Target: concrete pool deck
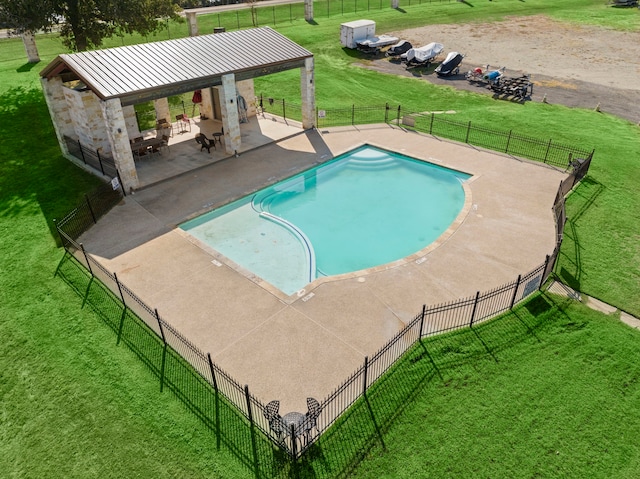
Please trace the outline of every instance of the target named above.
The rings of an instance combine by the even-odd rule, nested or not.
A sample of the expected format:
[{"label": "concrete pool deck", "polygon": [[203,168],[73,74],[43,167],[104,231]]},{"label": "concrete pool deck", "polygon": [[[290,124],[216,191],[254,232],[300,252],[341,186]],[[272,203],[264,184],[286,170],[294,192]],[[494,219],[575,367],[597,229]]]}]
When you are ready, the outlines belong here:
[{"label": "concrete pool deck", "polygon": [[[281,402],[280,412],[306,411],[306,397],[322,400],[421,311],[423,304],[432,305],[474,295],[513,280],[542,263],[555,246],[555,226],[551,209],[559,183],[567,174],[553,168],[492,153],[386,125],[311,130],[201,168],[131,194],[80,239],[87,250],[110,271],[202,351],[211,353],[213,360],[265,403],[276,398]],[[455,224],[436,243],[408,258],[370,270],[314,282],[299,295],[287,296],[199,243],[174,226],[201,213],[328,160],[365,142],[475,175],[467,183],[467,204]]]}]

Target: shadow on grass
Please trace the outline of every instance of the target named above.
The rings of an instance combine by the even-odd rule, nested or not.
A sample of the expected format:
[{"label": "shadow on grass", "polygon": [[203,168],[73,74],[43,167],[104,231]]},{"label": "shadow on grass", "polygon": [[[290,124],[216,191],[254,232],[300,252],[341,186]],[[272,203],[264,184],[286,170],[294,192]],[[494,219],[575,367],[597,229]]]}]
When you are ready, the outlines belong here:
[{"label": "shadow on grass", "polygon": [[232,453],[257,478],[290,477],[294,472],[287,455],[274,447],[269,439],[256,428],[251,426],[246,418],[220,394],[215,391],[180,355],[168,347],[163,367],[164,343],[147,325],[128,309],[124,308],[119,298],[85,269],[72,255],[65,253],[55,273],[83,300],[83,307],[89,307],[115,334],[114,340],[125,344],[159,381],[157,387],[169,389],[211,432],[215,438],[215,450],[224,448]]},{"label": "shadow on grass", "polygon": [[556,273],[561,280],[567,285],[577,291],[581,291],[580,282],[582,274],[581,248],[577,225],[583,215],[595,202],[605,189],[604,185],[588,176],[581,180],[581,182],[571,193],[569,197],[569,202],[571,206],[572,212],[567,214],[562,247],[560,253],[562,258],[561,265]]},{"label": "shadow on grass", "polygon": [[40,65],[40,61],[33,63],[26,63],[15,70],[20,73],[27,72],[28,72]]},{"label": "shadow on grass", "polygon": [[477,324],[473,327],[426,338],[418,342],[383,376],[332,426],[327,430],[299,461],[291,463],[286,454],[274,447],[267,437],[252,425],[223,396],[216,394],[210,385],[179,355],[169,348],[162,371],[163,342],[144,323],[123,306],[118,297],[96,279],[71,255],[65,254],[56,272],[83,300],[84,306],[91,308],[115,333],[115,340],[126,344],[160,381],[167,388],[209,429],[215,438],[215,448],[229,450],[257,478],[299,478],[303,479],[348,477],[374,448],[386,449],[385,436],[391,426],[421,392],[434,382],[447,384],[461,374],[472,374],[482,361],[498,362],[503,351],[525,341],[541,341],[538,332],[546,323],[549,313],[561,309],[562,305],[557,298],[539,294],[498,318]]},{"label": "shadow on grass", "polygon": [[[541,342],[538,332],[547,324],[545,319],[561,305],[543,294],[537,294],[532,299],[500,317],[462,330],[426,338],[419,342],[386,374],[369,389],[365,397],[360,399],[330,428],[325,432],[303,460],[307,465],[298,477],[348,477],[374,449],[386,450],[385,435],[398,417],[407,413],[407,409],[417,396],[435,382],[447,384],[461,374],[473,374],[473,370],[483,361],[498,362],[502,352],[526,341]],[[314,473],[305,475],[310,469]]]},{"label": "shadow on grass", "polygon": [[0,95],[0,114],[2,118],[0,125],[0,159],[0,217],[18,217],[26,211],[33,211],[34,203],[44,216],[51,235],[59,246],[60,242],[53,221],[59,219],[77,205],[85,192],[92,190],[101,180],[83,171],[62,156],[59,147],[42,91],[38,89],[26,89],[18,87],[10,89]]}]

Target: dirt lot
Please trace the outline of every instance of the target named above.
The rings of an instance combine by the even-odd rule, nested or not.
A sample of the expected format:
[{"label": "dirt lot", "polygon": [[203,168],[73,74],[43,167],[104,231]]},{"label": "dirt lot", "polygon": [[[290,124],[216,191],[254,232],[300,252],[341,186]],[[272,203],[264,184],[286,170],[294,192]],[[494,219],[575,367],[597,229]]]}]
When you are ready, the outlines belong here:
[{"label": "dirt lot", "polygon": [[600,104],[600,111],[620,116],[637,124],[640,120],[640,32],[621,32],[589,26],[579,26],[561,23],[541,15],[530,17],[514,17],[502,22],[443,25],[431,25],[414,29],[383,32],[411,42],[415,47],[436,41],[446,46],[440,61],[448,51],[457,51],[465,55],[458,75],[439,79],[433,71],[439,62],[428,67],[406,70],[404,65],[390,61],[383,54],[362,63],[365,67],[389,73],[418,77],[434,83],[491,94],[485,87],[470,83],[464,79],[464,73],[474,68],[490,65],[494,68],[506,67],[506,76],[529,74],[534,85],[531,101],[542,101],[545,96],[547,102],[591,109]]}]

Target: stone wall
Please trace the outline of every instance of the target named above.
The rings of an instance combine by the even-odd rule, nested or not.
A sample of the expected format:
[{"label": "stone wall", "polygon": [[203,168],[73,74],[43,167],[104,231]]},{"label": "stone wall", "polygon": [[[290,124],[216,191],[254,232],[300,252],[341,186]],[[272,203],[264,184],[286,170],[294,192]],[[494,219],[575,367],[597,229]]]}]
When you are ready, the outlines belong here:
[{"label": "stone wall", "polygon": [[104,120],[99,100],[93,92],[89,90],[77,90],[69,88],[65,88],[65,96],[74,130],[77,137],[84,146],[92,150],[97,150],[102,153],[111,154],[111,147],[106,133],[104,130]]},{"label": "stone wall", "polygon": [[244,98],[247,108],[247,116],[250,117],[255,116],[257,111],[256,104],[256,98],[255,93],[254,82],[252,78],[247,80],[239,81],[236,83],[236,87],[238,94]]}]

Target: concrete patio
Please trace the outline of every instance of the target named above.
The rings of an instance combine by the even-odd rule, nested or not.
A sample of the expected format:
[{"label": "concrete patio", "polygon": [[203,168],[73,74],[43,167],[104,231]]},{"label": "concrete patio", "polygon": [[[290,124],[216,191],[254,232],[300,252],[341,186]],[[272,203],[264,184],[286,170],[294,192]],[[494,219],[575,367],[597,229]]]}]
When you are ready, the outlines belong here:
[{"label": "concrete patio", "polygon": [[[170,156],[150,166],[144,177],[148,186],[129,196],[80,239],[87,250],[166,320],[242,384],[248,384],[252,393],[264,402],[280,399],[282,413],[306,410],[306,397],[324,398],[362,364],[365,356],[371,356],[421,311],[423,304],[431,305],[473,295],[505,283],[541,264],[555,245],[555,226],[551,209],[559,183],[566,174],[546,166],[503,156],[385,125],[302,131],[294,126],[263,117],[252,119],[242,137],[244,147],[238,157],[202,152],[192,137],[182,145],[174,136]],[[425,249],[399,261],[367,270],[315,281],[298,294],[288,296],[175,227],[182,222],[366,143],[474,174],[466,184],[466,206],[448,231]],[[160,179],[159,168],[186,168],[172,179]]]},{"label": "concrete patio", "polygon": [[[222,122],[210,119],[203,120],[198,117],[189,118],[189,126],[174,123],[168,141],[168,148],[162,148],[159,153],[143,156],[135,160],[141,189],[158,182],[219,161],[230,156],[226,149],[223,136],[220,143],[216,142],[210,153],[200,147],[195,140],[195,136],[200,133],[205,134],[209,139],[213,139],[213,134],[222,130]],[[259,122],[255,117],[251,117],[248,122],[240,124],[241,140],[241,147],[238,154],[251,150],[257,147],[293,134],[298,134],[301,130],[299,123],[290,121],[286,123],[264,118]],[[155,130],[151,130],[144,133],[144,138],[155,137]]]}]

